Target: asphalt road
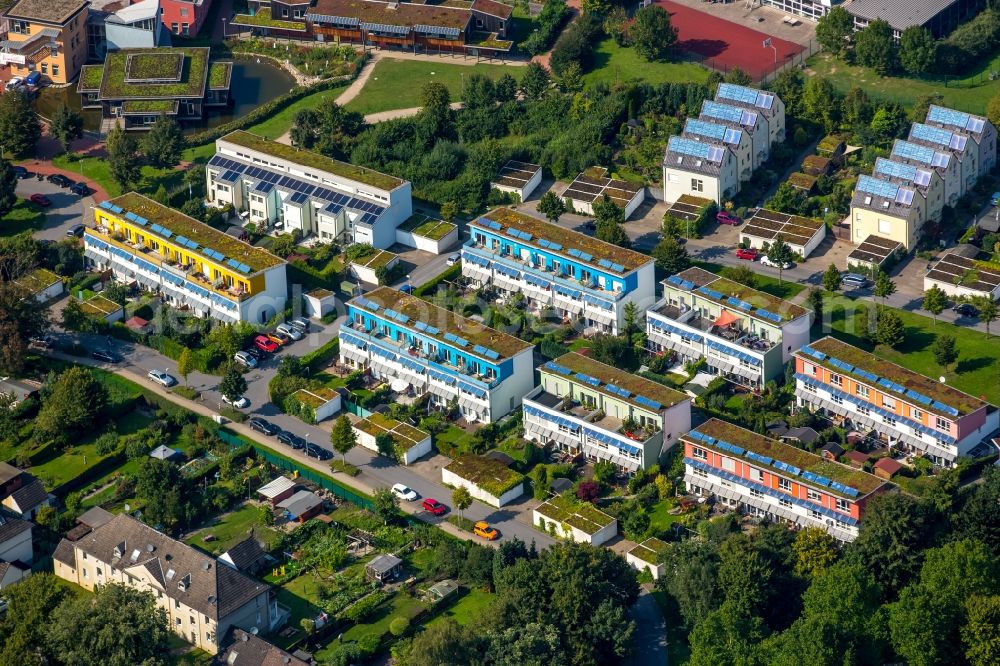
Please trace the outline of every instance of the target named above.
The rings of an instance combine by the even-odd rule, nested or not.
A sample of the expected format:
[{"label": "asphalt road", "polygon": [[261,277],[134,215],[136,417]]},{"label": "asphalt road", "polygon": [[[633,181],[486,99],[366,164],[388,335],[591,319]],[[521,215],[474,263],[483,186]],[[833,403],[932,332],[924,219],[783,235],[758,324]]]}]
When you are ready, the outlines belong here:
[{"label": "asphalt road", "polygon": [[[307,424],[294,417],[282,413],[268,399],[268,382],[275,376],[280,358],[286,354],[303,355],[327,342],[337,335],[338,325],[324,326],[313,321],[312,332],[302,340],[293,343],[245,375],[249,386],[246,395],[251,404],[244,412],[264,418],[278,426],[328,450],[333,450],[329,442],[331,422],[323,423],[323,427]],[[372,487],[388,487],[396,483],[403,483],[418,492],[422,498],[435,498],[447,505],[451,505],[451,490],[441,483],[439,467],[448,463],[448,458],[438,455],[428,461],[418,462],[416,468],[394,464],[358,445],[348,454],[347,460],[363,470],[359,478]],[[529,497],[517,503],[497,509],[477,501],[464,513],[471,520],[486,520],[501,533],[500,541],[516,537],[527,543],[534,541],[539,548],[554,544],[556,540],[533,527],[530,508],[533,504]],[[126,368],[142,376],[152,369],[165,370],[180,381],[175,362],[150,348],[112,339],[110,348],[123,359],[118,365],[100,364],[107,369]],[[217,390],[220,377],[194,372],[188,376],[188,385],[202,393],[200,402],[210,409],[217,410],[222,406],[221,394]],[[76,339],[89,348],[108,347],[108,341],[104,336],[68,334],[59,335]],[[257,433],[258,439],[279,451],[285,447],[275,439]],[[421,519],[433,524],[441,523],[447,516],[438,517],[422,512]]]},{"label": "asphalt road", "polygon": [[59,240],[66,237],[66,231],[75,224],[85,223],[85,214],[90,215],[90,209],[94,204],[93,199],[89,196],[83,198],[66,188],[62,188],[44,180],[40,181],[33,177],[25,179],[20,179],[17,184],[16,192],[20,197],[27,198],[33,194],[40,193],[49,198],[53,204],[45,210],[46,218],[41,229],[35,231],[34,237],[39,240]]},{"label": "asphalt road", "polygon": [[659,607],[651,593],[644,586],[640,591],[640,595],[629,611],[636,624],[636,630],[633,636],[634,652],[627,662],[631,666],[668,666],[666,623]]}]

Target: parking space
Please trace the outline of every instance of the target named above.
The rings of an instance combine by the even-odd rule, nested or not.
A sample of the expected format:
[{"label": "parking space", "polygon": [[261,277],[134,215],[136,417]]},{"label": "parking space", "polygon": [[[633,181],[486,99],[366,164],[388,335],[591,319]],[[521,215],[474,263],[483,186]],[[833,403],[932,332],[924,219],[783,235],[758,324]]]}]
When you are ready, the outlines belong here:
[{"label": "parking space", "polygon": [[35,194],[43,194],[51,203],[45,210],[46,216],[42,228],[34,233],[35,238],[41,240],[59,240],[66,237],[67,230],[74,225],[84,223],[85,215],[89,215],[94,203],[92,196],[82,197],[64,188],[44,180],[39,181],[35,176],[18,180],[16,191],[18,196],[28,199]]}]

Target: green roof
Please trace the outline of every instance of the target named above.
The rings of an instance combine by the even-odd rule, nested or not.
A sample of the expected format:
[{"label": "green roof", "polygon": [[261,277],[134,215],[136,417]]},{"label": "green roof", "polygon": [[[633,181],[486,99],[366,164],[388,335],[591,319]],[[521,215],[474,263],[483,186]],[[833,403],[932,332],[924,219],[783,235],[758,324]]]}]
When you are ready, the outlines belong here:
[{"label": "green roof", "polygon": [[380,267],[388,265],[392,260],[397,258],[397,255],[389,251],[376,249],[371,253],[355,259],[351,263],[356,265],[374,270]]},{"label": "green roof", "polygon": [[227,89],[230,87],[233,64],[232,62],[212,62],[209,67],[208,86],[211,89]]},{"label": "green roof", "polygon": [[405,451],[430,437],[429,433],[376,412],[372,414],[367,418],[353,424],[354,427],[374,437],[387,433],[391,436],[396,447],[401,451]]},{"label": "green roof", "polygon": [[301,389],[292,394],[296,400],[315,409],[320,407],[334,399],[339,395],[337,392],[327,387],[321,387],[313,389]]},{"label": "green roof", "polygon": [[128,49],[107,53],[100,90],[100,99],[113,100],[165,98],[202,98],[205,94],[208,75],[210,49],[193,47],[173,48],[160,47],[148,49]]},{"label": "green roof", "polygon": [[[712,418],[693,430],[725,442],[739,446],[749,451],[821,476],[858,490],[859,496],[855,498],[829,487],[813,484],[803,478],[781,470],[777,470],[787,477],[830,493],[854,500],[867,495],[884,484],[883,480],[873,475],[837,462],[833,462],[794,446],[770,438],[718,419]],[[683,438],[695,446],[713,449],[727,456],[734,456],[733,452],[716,447],[684,434]],[[740,456],[758,466],[763,464],[744,455]]]},{"label": "green roof", "polygon": [[[199,248],[198,253],[202,254],[206,247],[221,253],[227,257],[245,264],[255,272],[283,264],[283,260],[261,248],[253,246],[217,230],[180,212],[162,205],[140,194],[131,192],[110,200],[111,204],[119,206],[126,212],[132,212],[173,232],[173,236],[183,236],[198,244]],[[145,233],[155,234],[148,225]],[[210,261],[218,263],[215,258],[204,255]]]},{"label": "green roof", "polygon": [[39,294],[52,285],[61,281],[60,277],[51,271],[44,268],[37,268],[29,273],[15,280],[16,285],[28,290],[33,295]]},{"label": "green roof", "polygon": [[552,520],[567,524],[588,534],[593,535],[613,522],[615,518],[601,511],[588,502],[578,502],[558,496],[544,502],[535,509],[540,514]]},{"label": "green roof", "polygon": [[[554,363],[572,371],[593,377],[600,381],[600,387],[574,377],[563,375],[542,365],[539,370],[554,377],[569,380],[588,390],[595,390],[613,399],[623,401],[646,411],[657,411],[635,400],[640,396],[659,402],[664,409],[690,399],[685,394],[661,384],[606,364],[576,352],[570,352],[556,359]],[[627,399],[605,388],[608,384],[627,390],[632,394]]]},{"label": "green roof", "polygon": [[123,308],[115,302],[99,294],[96,294],[85,301],[81,303],[81,310],[86,314],[103,318]]},{"label": "green roof", "polygon": [[[692,282],[698,287],[707,287],[720,294],[723,298],[716,298],[701,291],[696,292],[697,298],[712,301],[738,315],[752,317],[773,326],[775,321],[758,316],[752,311],[748,312],[738,308],[732,308],[726,300],[731,297],[750,303],[755,309],[762,309],[779,316],[786,322],[808,314],[807,310],[788,301],[722,277],[698,267],[691,267],[677,274],[679,278]],[[665,288],[674,290],[681,289],[665,282]]]},{"label": "green roof", "polygon": [[412,233],[416,235],[436,241],[441,240],[457,227],[455,224],[432,218],[428,216],[418,213],[413,215],[399,227],[403,231]]},{"label": "green roof", "polygon": [[502,463],[492,458],[470,454],[461,456],[450,463],[445,468],[459,477],[477,486],[495,497],[499,497],[525,481],[523,475],[507,467]]},{"label": "green roof", "polygon": [[256,14],[252,15],[244,14],[239,14],[235,15],[232,21],[232,25],[241,25],[261,27],[267,27],[292,31],[306,31],[306,24],[301,22],[272,19],[271,9],[268,6],[257,10]]},{"label": "green roof", "polygon": [[96,64],[94,65],[84,65],[81,69],[77,88],[77,92],[96,91],[100,90],[104,72],[104,64]]},{"label": "green roof", "polygon": [[661,554],[670,548],[669,544],[655,537],[651,537],[634,547],[627,553],[645,562],[655,566],[659,564],[659,558]]},{"label": "green roof", "polygon": [[123,114],[154,113],[159,114],[174,115],[178,112],[179,102],[176,100],[127,100],[122,104]]},{"label": "green roof", "polygon": [[385,190],[392,190],[407,182],[402,179],[375,171],[368,168],[333,159],[317,153],[269,140],[242,130],[238,130],[223,136],[220,140],[289,161],[299,165],[318,169]]}]

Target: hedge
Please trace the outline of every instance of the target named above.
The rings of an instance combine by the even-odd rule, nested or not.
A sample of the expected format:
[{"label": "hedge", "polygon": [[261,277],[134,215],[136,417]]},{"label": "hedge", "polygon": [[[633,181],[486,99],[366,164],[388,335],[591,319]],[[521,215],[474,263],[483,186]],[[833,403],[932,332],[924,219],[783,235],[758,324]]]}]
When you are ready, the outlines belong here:
[{"label": "hedge", "polygon": [[339,357],[339,338],[334,338],[319,348],[302,356],[300,360],[301,365],[308,370],[309,374],[317,372],[325,365],[335,358]]},{"label": "hedge", "polygon": [[446,281],[453,281],[461,276],[461,264],[457,263],[450,267],[439,275],[418,287],[413,291],[413,295],[421,298],[436,293],[438,285]]}]

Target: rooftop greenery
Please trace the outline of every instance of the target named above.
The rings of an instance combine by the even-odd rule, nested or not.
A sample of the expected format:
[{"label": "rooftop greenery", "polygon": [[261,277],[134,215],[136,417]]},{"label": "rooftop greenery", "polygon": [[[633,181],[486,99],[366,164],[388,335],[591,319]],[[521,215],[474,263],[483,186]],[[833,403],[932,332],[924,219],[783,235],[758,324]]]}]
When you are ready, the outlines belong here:
[{"label": "rooftop greenery", "polygon": [[645,562],[655,566],[659,564],[659,558],[662,553],[669,549],[669,544],[655,537],[651,537],[633,547],[628,553]]},{"label": "rooftop greenery", "polygon": [[503,51],[508,51],[511,47],[513,42],[509,40],[500,39],[497,33],[493,32],[484,32],[474,31],[468,34],[467,41],[467,45],[487,49]]},{"label": "rooftop greenery", "polygon": [[126,65],[125,76],[127,80],[133,81],[165,80],[170,81],[178,81],[183,71],[184,61],[184,53],[166,50],[162,52],[140,52],[129,54],[126,58]]},{"label": "rooftop greenery", "polygon": [[242,130],[239,130],[226,135],[221,139],[248,149],[257,151],[280,159],[284,159],[299,165],[318,169],[353,180],[386,190],[391,190],[403,184],[404,180],[363,167],[333,159],[316,153],[266,139]]},{"label": "rooftop greenery", "polygon": [[232,62],[211,62],[209,69],[208,85],[210,89],[225,89],[229,88],[231,81],[231,77],[233,66]]},{"label": "rooftop greenery", "polygon": [[431,240],[438,241],[442,239],[457,227],[455,224],[450,223],[417,213],[413,215],[405,222],[400,227],[400,229]]},{"label": "rooftop greenery", "polygon": [[128,100],[123,103],[123,113],[159,113],[169,115],[177,114],[179,103],[175,100]]},{"label": "rooftop greenery", "polygon": [[99,90],[102,82],[104,71],[104,64],[97,65],[84,65],[81,69],[80,77],[77,88],[78,92],[89,91],[95,91]]},{"label": "rooftop greenery", "polygon": [[351,262],[357,265],[374,270],[380,267],[386,266],[399,256],[386,250],[377,250],[360,258],[357,258]]},{"label": "rooftop greenery", "polygon": [[575,501],[561,496],[557,496],[544,502],[536,508],[536,511],[547,518],[560,522],[582,531],[589,535],[594,534],[615,521],[613,517],[601,511],[589,503]]},{"label": "rooftop greenery", "polygon": [[397,449],[401,451],[406,451],[430,437],[429,433],[376,412],[354,424],[354,427],[374,437],[387,433],[391,436]]},{"label": "rooftop greenery", "polygon": [[457,458],[445,467],[448,471],[477,486],[494,497],[499,497],[525,481],[523,475],[507,467],[500,462],[492,458],[470,454]]},{"label": "rooftop greenery", "polygon": [[[701,268],[693,267],[685,270],[678,274],[681,279],[688,280],[699,286],[707,286],[711,289],[722,294],[723,299],[716,299],[698,291],[698,298],[708,299],[721,305],[728,307],[727,299],[731,296],[750,303],[755,308],[761,308],[774,314],[781,316],[785,322],[807,314],[805,309],[788,301],[718,276]],[[768,320],[761,320],[773,325],[775,323]],[[752,313],[743,312],[744,315],[753,316]],[[666,288],[676,288],[668,283]]]},{"label": "rooftop greenery", "polygon": [[336,398],[339,394],[335,391],[326,387],[321,387],[312,389],[301,389],[293,393],[293,397],[301,403],[309,406],[314,409],[316,409]]},{"label": "rooftop greenery", "polygon": [[[558,358],[553,362],[574,372],[591,376],[601,381],[601,387],[595,387],[588,383],[567,377],[542,366],[540,371],[565,379],[571,379],[585,388],[596,390],[616,400],[624,401],[640,409],[650,411],[649,407],[636,402],[635,398],[641,396],[660,402],[664,409],[689,399],[685,394],[658,383],[609,365],[575,352],[571,352]],[[631,396],[626,398],[605,389],[608,383],[631,392]]]},{"label": "rooftop greenery", "polygon": [[96,294],[80,304],[82,310],[85,314],[102,318],[121,309],[121,306],[100,294]]},{"label": "rooftop greenery", "polygon": [[257,10],[256,14],[252,15],[244,14],[239,14],[235,15],[232,21],[232,25],[241,25],[265,27],[294,31],[306,31],[306,24],[302,22],[280,20],[272,18],[272,13],[270,7],[265,7]]},{"label": "rooftop greenery", "polygon": [[40,293],[52,285],[62,280],[58,275],[44,268],[37,268],[30,273],[20,278],[15,281],[18,285],[30,291],[32,295]]},{"label": "rooftop greenery", "polygon": [[[128,49],[109,53],[106,57],[102,82],[100,88],[100,97],[107,100],[165,98],[199,98],[204,97],[209,66],[209,49],[192,47],[174,48],[160,48],[153,49]],[[161,83],[140,83],[126,81],[126,69],[129,57],[142,56],[158,56],[157,58],[143,59],[142,71],[154,71],[154,63],[159,63],[163,68],[164,76],[168,75],[167,70],[175,60],[168,56],[176,53],[183,56],[183,67],[178,81]]]}]

